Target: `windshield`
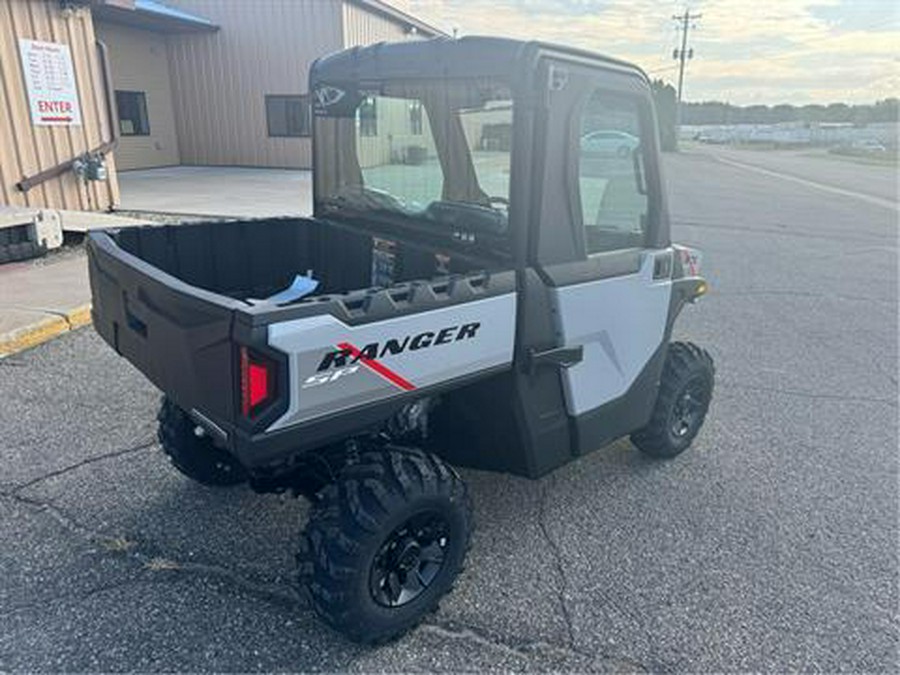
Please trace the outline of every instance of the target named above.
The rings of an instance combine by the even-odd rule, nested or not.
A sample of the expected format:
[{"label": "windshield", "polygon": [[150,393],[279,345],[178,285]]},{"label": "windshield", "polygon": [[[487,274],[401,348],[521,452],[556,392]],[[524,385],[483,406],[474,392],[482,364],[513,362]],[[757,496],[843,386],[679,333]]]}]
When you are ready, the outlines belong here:
[{"label": "windshield", "polygon": [[440,224],[498,235],[505,232],[509,194],[511,135],[513,106],[509,88],[493,81],[387,82],[356,90],[320,84],[316,90],[316,212],[331,215],[379,214],[399,221],[410,220],[440,228]]}]

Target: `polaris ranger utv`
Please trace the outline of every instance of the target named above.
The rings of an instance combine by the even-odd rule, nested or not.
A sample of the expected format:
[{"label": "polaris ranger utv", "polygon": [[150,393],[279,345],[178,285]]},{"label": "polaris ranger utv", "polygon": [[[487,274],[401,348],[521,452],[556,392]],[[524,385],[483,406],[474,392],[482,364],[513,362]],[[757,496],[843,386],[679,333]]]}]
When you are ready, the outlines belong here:
[{"label": "polaris ranger utv", "polygon": [[299,580],[321,618],[356,641],[381,642],[409,630],[450,589],[464,562],[473,524],[467,489],[451,464],[536,478],[624,435],[650,457],[675,457],[690,445],[705,419],[713,388],[713,360],[695,345],[668,341],[681,307],[706,292],[696,251],[671,244],[651,87],[642,70],[619,61],[553,45],[476,37],[357,47],[319,60],[311,69],[315,216],[107,230],[89,235],[88,245],[95,330],[165,393],[158,417],[160,445],[180,472],[208,486],[247,482],[258,491],[294,490],[312,499],[311,516],[300,541]]}]

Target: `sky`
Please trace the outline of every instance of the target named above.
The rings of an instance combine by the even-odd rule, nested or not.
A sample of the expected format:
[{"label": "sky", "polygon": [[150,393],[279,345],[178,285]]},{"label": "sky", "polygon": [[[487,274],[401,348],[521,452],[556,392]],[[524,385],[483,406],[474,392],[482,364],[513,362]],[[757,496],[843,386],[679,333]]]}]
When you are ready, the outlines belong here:
[{"label": "sky", "polygon": [[694,57],[686,66],[684,97],[687,101],[716,100],[742,105],[789,103],[797,105],[835,102],[866,103],[900,94],[900,0],[690,0],[686,3],[667,0],[392,0],[395,5],[449,33],[455,28],[459,35],[486,34],[545,40],[585,48],[635,62],[652,75],[676,84],[678,71],[671,51],[680,44],[680,33],[671,17],[687,8],[702,16],[689,31],[689,46],[694,49]]}]

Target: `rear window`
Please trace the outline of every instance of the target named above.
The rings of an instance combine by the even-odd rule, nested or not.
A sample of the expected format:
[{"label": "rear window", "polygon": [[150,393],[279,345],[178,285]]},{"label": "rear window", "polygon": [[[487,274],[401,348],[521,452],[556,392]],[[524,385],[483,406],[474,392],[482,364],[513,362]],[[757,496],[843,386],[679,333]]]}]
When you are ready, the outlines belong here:
[{"label": "rear window", "polygon": [[329,86],[320,87],[316,109],[316,205],[332,214],[365,212],[415,220],[420,224],[475,223],[474,228],[505,232],[510,183],[513,102],[509,88],[497,82],[467,81],[442,82],[388,82],[352,93]]}]

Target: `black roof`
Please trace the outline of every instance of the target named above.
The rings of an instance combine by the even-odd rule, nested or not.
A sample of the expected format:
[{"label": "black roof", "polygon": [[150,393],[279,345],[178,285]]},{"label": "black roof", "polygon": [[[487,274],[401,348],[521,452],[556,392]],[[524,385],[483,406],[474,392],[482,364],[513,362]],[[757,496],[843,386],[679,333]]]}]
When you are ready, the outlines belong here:
[{"label": "black roof", "polygon": [[376,81],[385,78],[471,77],[494,77],[511,79],[531,66],[538,56],[546,54],[568,59],[629,69],[646,79],[646,75],[635,65],[588,51],[544,42],[482,36],[469,36],[457,39],[444,37],[393,43],[383,43],[349,49],[321,58],[314,64],[311,75],[313,81],[336,82]]}]

